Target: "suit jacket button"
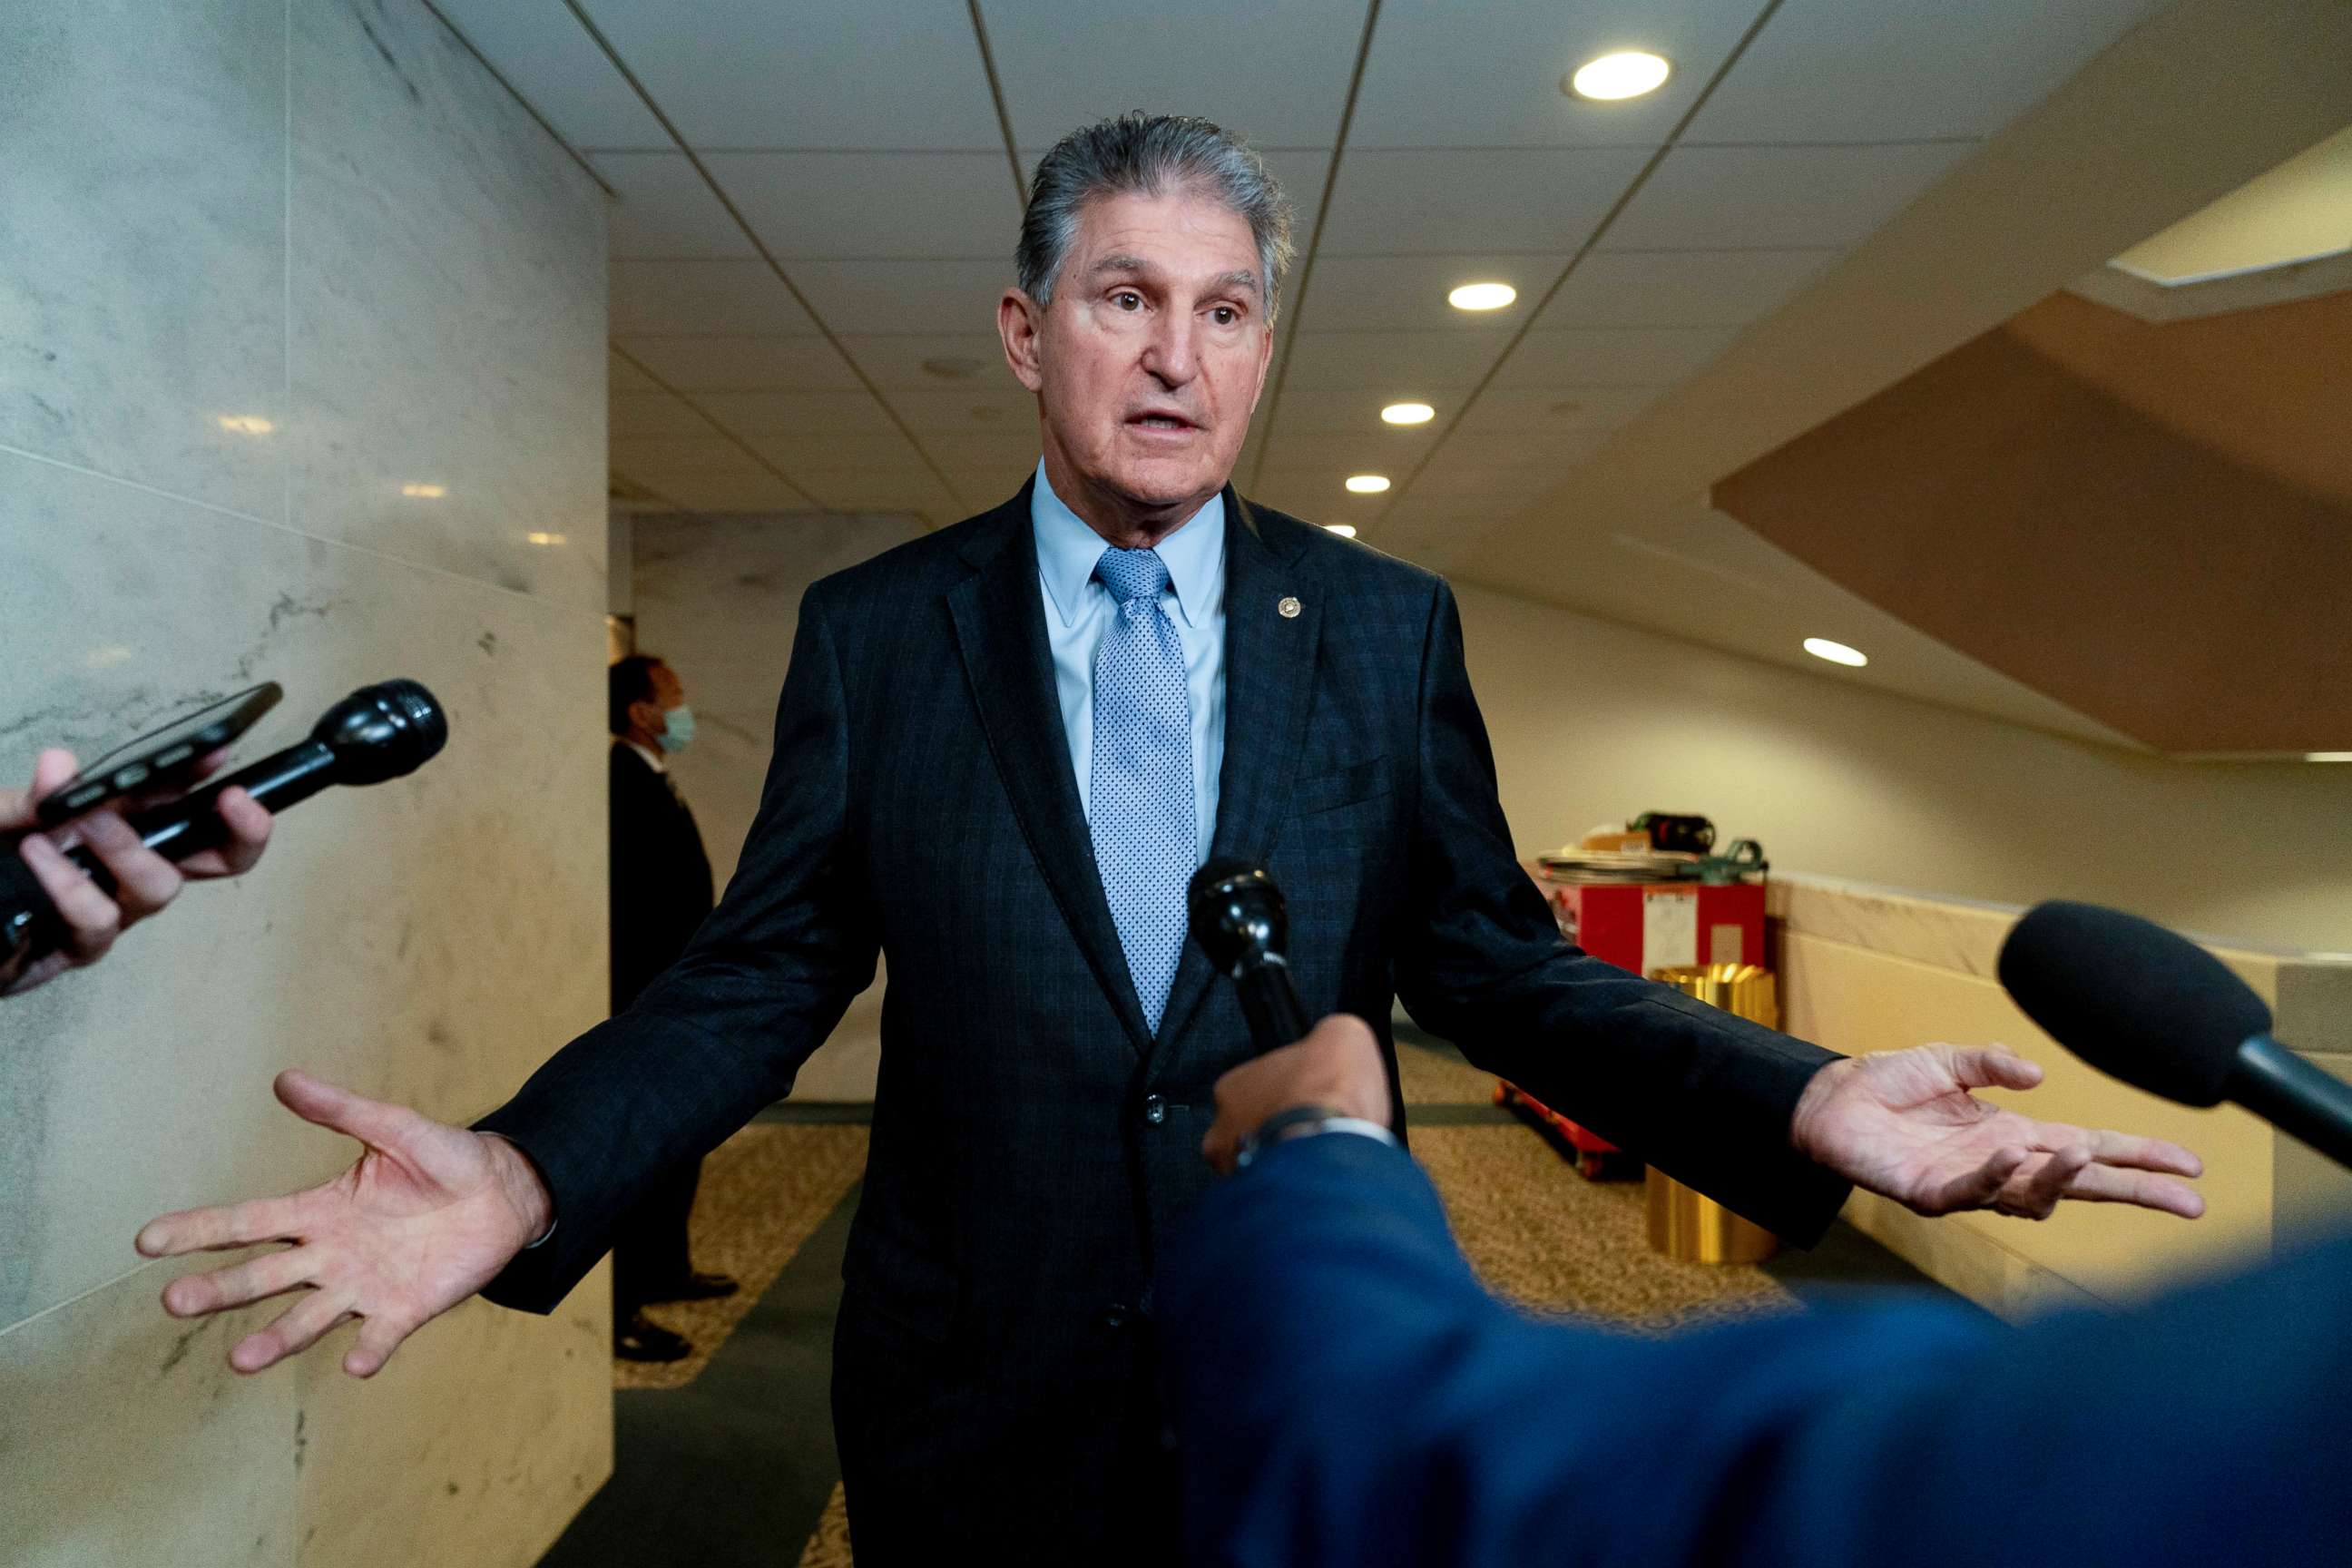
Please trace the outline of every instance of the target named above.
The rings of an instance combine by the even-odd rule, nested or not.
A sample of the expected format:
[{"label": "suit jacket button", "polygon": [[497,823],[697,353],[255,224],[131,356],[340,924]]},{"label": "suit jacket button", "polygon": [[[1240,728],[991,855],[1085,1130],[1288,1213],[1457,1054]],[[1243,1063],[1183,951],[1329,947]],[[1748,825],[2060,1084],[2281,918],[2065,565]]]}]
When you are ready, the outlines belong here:
[{"label": "suit jacket button", "polygon": [[1155,1126],[1163,1123],[1167,1115],[1167,1104],[1163,1098],[1157,1094],[1150,1094],[1144,1100],[1142,1109],[1144,1120],[1149,1123]]}]

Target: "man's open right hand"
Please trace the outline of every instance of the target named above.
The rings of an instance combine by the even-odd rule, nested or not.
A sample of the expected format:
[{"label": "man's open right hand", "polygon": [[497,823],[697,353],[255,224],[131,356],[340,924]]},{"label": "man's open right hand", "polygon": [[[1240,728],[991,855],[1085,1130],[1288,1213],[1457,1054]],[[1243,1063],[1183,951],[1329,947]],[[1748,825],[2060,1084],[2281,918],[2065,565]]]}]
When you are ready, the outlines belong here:
[{"label": "man's open right hand", "polygon": [[273,1086],[281,1103],[310,1121],[346,1133],[365,1145],[358,1163],[333,1181],[292,1195],[179,1212],[153,1219],[138,1234],[137,1250],[152,1258],[284,1241],[288,1248],[174,1280],[163,1292],[163,1305],[173,1317],[197,1317],[297,1289],[304,1292],[286,1312],[232,1348],[228,1363],[239,1373],[257,1373],[307,1348],[341,1322],[357,1317],[362,1329],[341,1364],[352,1376],[372,1377],[412,1331],[478,1291],[551,1223],[552,1199],[529,1159],[503,1139],[435,1121],[412,1109],[366,1099],[300,1072],[288,1070]]}]

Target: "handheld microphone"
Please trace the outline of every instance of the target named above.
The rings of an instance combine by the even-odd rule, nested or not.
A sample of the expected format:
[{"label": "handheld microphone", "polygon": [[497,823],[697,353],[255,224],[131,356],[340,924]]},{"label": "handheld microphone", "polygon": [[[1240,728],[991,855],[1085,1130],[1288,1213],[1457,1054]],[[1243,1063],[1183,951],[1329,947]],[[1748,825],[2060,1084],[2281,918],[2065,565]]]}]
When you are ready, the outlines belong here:
[{"label": "handheld microphone", "polygon": [[2203,1108],[2231,1100],[2347,1166],[2352,1168],[2352,1087],[2299,1058],[2270,1036],[2273,1016],[2258,995],[2213,955],[2175,932],[2137,917],[2087,904],[2051,900],[2031,910],[2010,933],[1999,956],[1998,977],[2013,1000],[2046,1032],[2085,1061],[2116,1078],[2179,1103]]},{"label": "handheld microphone", "polygon": [[[328,710],[305,741],[185,795],[128,819],[147,847],[175,861],[223,842],[226,831],[215,809],[220,795],[229,788],[245,787],[263,807],[278,813],[335,784],[373,784],[408,774],[440,752],[448,739],[446,712],[428,690],[415,680],[394,679],[362,689]],[[67,932],[52,904],[20,857],[0,853],[0,973],[9,973],[63,944]],[[68,856],[110,896],[116,889],[115,880],[88,847],[76,847]]]},{"label": "handheld microphone", "polygon": [[1209,860],[1192,878],[1187,897],[1191,931],[1216,969],[1234,979],[1254,1044],[1263,1052],[1291,1044],[1307,1034],[1307,1020],[1286,962],[1286,913],[1280,889],[1262,868],[1231,858]]}]

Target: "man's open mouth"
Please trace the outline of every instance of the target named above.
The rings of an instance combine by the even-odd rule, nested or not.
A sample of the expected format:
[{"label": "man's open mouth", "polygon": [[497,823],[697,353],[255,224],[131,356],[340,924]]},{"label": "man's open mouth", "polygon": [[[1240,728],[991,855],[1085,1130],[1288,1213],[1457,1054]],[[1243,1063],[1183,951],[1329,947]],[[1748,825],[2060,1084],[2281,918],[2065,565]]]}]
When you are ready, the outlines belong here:
[{"label": "man's open mouth", "polygon": [[1189,430],[1196,427],[1193,423],[1181,416],[1165,412],[1155,411],[1130,416],[1126,423],[1141,428],[1174,431]]}]

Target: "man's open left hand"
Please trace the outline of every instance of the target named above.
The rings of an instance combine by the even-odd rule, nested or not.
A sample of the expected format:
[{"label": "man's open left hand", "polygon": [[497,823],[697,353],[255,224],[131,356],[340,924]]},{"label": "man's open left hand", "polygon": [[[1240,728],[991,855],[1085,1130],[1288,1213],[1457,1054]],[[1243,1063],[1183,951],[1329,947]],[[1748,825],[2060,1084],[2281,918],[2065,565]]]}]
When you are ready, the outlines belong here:
[{"label": "man's open left hand", "polygon": [[1857,1184],[1928,1216],[1982,1207],[2033,1219],[2047,1218],[2062,1200],[2124,1203],[2194,1218],[2204,1212],[2203,1198],[2179,1178],[2201,1175],[2201,1162],[2191,1152],[2166,1141],[2036,1121],[1973,1096],[1975,1089],[2030,1089],[2042,1082],[2042,1068],[2003,1046],[1968,1047],[1934,1044],[1832,1062],[1808,1084],[1792,1121],[1791,1142],[1806,1154]]}]

